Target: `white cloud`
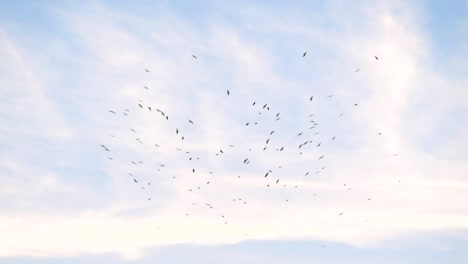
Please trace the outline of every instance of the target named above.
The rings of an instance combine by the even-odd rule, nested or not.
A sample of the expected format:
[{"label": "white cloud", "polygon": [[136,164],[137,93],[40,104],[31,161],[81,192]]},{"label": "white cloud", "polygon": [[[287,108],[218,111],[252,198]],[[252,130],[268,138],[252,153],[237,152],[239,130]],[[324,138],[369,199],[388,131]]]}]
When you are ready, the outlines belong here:
[{"label": "white cloud", "polygon": [[[0,65],[4,69],[15,69],[2,87],[27,87],[28,96],[11,89],[7,91],[10,102],[1,109],[5,112],[25,98],[40,111],[31,112],[19,107],[3,120],[13,128],[2,133],[17,140],[25,139],[26,144],[41,139],[42,144],[63,144],[58,152],[36,151],[19,162],[5,157],[1,160],[4,172],[13,177],[1,190],[5,198],[15,197],[52,207],[46,215],[35,212],[30,204],[20,213],[3,210],[1,217],[0,255],[66,255],[120,251],[130,258],[140,257],[140,249],[151,246],[184,243],[233,243],[247,239],[318,239],[343,242],[359,246],[381,246],[383,241],[410,231],[467,228],[467,209],[457,203],[466,199],[467,182],[461,174],[468,169],[460,158],[467,156],[459,148],[468,142],[461,137],[444,140],[445,145],[432,152],[424,150],[440,135],[437,126],[452,108],[465,109],[464,80],[451,79],[436,72],[431,63],[431,48],[420,24],[421,16],[415,7],[399,2],[372,4],[358,10],[338,1],[323,7],[325,14],[312,13],[313,20],[320,24],[309,23],[303,10],[288,10],[296,15],[287,20],[275,13],[258,13],[258,8],[238,9],[240,25],[219,21],[202,29],[195,28],[187,19],[169,15],[162,16],[156,21],[99,5],[60,13],[66,29],[78,43],[80,57],[71,62],[77,74],[69,91],[60,93],[60,98],[50,97],[47,85],[54,85],[43,72],[52,76],[68,69],[44,69],[27,67],[19,45],[7,37],[0,44],[0,52],[10,59]],[[71,200],[69,210],[44,194],[50,192]],[[23,127],[16,119],[28,119],[32,130],[25,136],[12,132]],[[62,99],[76,107],[77,116],[61,114],[57,109],[68,108]],[[306,118],[312,112],[321,133],[315,136]],[[40,154],[51,164],[27,163]],[[453,84],[457,89],[447,94],[436,87]],[[308,139],[314,141],[299,152],[296,146]],[[13,153],[25,153],[24,148],[9,144]],[[88,167],[92,169],[70,173],[62,170]],[[154,111],[161,108],[169,117],[169,121]],[[266,102],[272,110],[258,114]],[[267,151],[262,150],[265,140],[271,137]],[[55,158],[62,165],[59,171],[52,162]],[[276,112],[281,112],[282,119],[274,121]],[[112,151],[101,150],[99,144],[104,144]],[[250,158],[251,164],[243,165],[244,158]],[[269,169],[273,171],[267,178],[262,177]],[[275,41],[289,44],[279,48]],[[305,58],[300,57],[304,49],[309,52]],[[287,42],[283,38],[290,38],[300,43]],[[311,104],[308,100],[310,95],[316,96]],[[284,145],[285,152],[274,151]],[[175,136],[175,127],[182,132]],[[326,23],[335,24],[330,30]],[[105,160],[109,154],[114,161]]]}]

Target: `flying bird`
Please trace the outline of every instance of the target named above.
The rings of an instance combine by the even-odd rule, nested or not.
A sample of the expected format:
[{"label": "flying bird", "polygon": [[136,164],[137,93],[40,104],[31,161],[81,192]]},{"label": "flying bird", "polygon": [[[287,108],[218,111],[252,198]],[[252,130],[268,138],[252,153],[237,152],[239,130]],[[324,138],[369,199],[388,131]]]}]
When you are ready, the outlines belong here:
[{"label": "flying bird", "polygon": [[144,70],[149,73],[150,71],[147,69]]},{"label": "flying bird", "polygon": [[311,102],[313,100],[313,96],[311,96],[310,99]]},{"label": "flying bird", "polygon": [[188,119],[188,121],[192,124],[194,124],[192,120]]},{"label": "flying bird", "polygon": [[229,96],[230,95],[230,91],[228,89],[227,91],[227,95]]},{"label": "flying bird", "polygon": [[360,70],[361,69],[357,69],[356,71],[355,69],[355,72],[359,72]]},{"label": "flying bird", "polygon": [[308,52],[304,52],[303,55],[303,57],[305,57],[307,53]]},{"label": "flying bird", "polygon": [[373,57],[377,60],[378,60],[380,59],[376,56]]},{"label": "flying bird", "polygon": [[192,54],[192,56],[194,59],[198,59],[197,56],[196,56]]},{"label": "flying bird", "polygon": [[116,114],[114,111],[110,110],[107,111],[111,112],[109,113]]},{"label": "flying bird", "polygon": [[150,89],[146,86],[142,86],[146,89]]}]

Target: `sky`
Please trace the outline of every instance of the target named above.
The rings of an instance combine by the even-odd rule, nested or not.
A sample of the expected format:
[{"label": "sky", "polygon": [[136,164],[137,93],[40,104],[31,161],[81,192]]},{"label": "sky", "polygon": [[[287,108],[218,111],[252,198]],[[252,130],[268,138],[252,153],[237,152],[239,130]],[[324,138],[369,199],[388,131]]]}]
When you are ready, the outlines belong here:
[{"label": "sky", "polygon": [[14,264],[73,263],[317,263],[322,264],[365,263],[468,263],[468,138],[468,1],[363,1],[141,1],[2,1],[0,12],[0,223],[0,263]]}]

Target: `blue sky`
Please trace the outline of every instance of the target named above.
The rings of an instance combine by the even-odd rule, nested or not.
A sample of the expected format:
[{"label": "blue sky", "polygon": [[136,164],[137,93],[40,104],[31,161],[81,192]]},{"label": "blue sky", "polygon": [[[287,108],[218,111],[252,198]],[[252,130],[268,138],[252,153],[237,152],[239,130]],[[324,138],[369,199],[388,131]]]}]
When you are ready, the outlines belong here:
[{"label": "blue sky", "polygon": [[[0,180],[0,200],[0,263],[6,263],[274,263],[467,263],[468,206],[462,202],[468,200],[468,139],[468,77],[468,1],[344,1],[281,1],[85,1],[81,2],[45,1],[5,2],[0,11]],[[168,121],[156,109],[169,116]]]}]

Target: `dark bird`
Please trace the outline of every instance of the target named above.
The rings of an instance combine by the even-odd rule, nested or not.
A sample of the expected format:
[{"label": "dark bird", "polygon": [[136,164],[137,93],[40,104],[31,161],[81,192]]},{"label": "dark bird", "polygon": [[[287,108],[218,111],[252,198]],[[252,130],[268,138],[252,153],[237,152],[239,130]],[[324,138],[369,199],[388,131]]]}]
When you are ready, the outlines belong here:
[{"label": "dark bird", "polygon": [[196,58],[198,57],[192,54],[192,56],[194,59],[198,59]]},{"label": "dark bird", "polygon": [[330,95],[329,94],[328,98],[331,98],[333,95],[334,94]]},{"label": "dark bird", "polygon": [[381,135],[381,133],[378,133],[378,135]]},{"label": "dark bird", "polygon": [[308,52],[304,52],[303,55],[303,57],[305,57],[307,53]]},{"label": "dark bird", "polygon": [[248,159],[247,157],[244,161],[244,165],[248,160]]},{"label": "dark bird", "polygon": [[230,95],[230,91],[228,89],[227,91],[227,95],[229,96]]},{"label": "dark bird", "polygon": [[359,72],[360,70],[361,69],[357,69],[356,71],[355,69],[355,72]]},{"label": "dark bird", "polygon": [[115,112],[111,110],[108,110],[110,113],[115,114]]},{"label": "dark bird", "polygon": [[354,106],[358,106],[357,102],[356,104],[355,102]]},{"label": "dark bird", "polygon": [[332,140],[333,140],[337,137],[333,137]]},{"label": "dark bird", "polygon": [[221,150],[220,151],[223,155],[224,152]]},{"label": "dark bird", "polygon": [[149,73],[150,71],[147,69],[144,70]]},{"label": "dark bird", "polygon": [[133,179],[135,183],[137,183],[139,182],[135,179]]},{"label": "dark bird", "polygon": [[380,59],[376,56],[373,57],[377,60],[378,60]]},{"label": "dark bird", "polygon": [[280,150],[281,151],[285,148],[283,147],[281,147]]},{"label": "dark bird", "polygon": [[320,158],[319,156],[319,160],[323,158],[324,156],[323,154]]},{"label": "dark bird", "polygon": [[281,114],[279,113],[277,113],[276,116],[277,117]]},{"label": "dark bird", "polygon": [[149,111],[151,111],[151,107],[148,106]]},{"label": "dark bird", "polygon": [[319,143],[316,147],[322,146],[321,145],[321,143]]},{"label": "dark bird", "polygon": [[180,133],[179,132],[179,131],[176,127],[176,134]]},{"label": "dark bird", "polygon": [[270,136],[271,135],[276,131],[274,130],[270,132]]},{"label": "dark bird", "polygon": [[249,124],[249,122],[247,122],[245,126],[248,126]]},{"label": "dark bird", "polygon": [[195,173],[195,169],[192,169],[192,172]]},{"label": "dark bird", "polygon": [[188,121],[192,124],[194,124],[193,121],[192,122],[189,118]]},{"label": "dark bird", "polygon": [[266,144],[268,144],[270,139],[267,139],[266,142]]},{"label": "dark bird", "polygon": [[143,107],[140,103],[139,105],[141,109],[142,108],[143,110]]},{"label": "dark bird", "polygon": [[257,103],[254,101],[252,105],[253,106]]},{"label": "dark bird", "polygon": [[311,102],[313,100],[313,96],[311,96],[310,99]]},{"label": "dark bird", "polygon": [[344,212],[342,212],[337,216],[340,216],[344,214]]},{"label": "dark bird", "polygon": [[304,132],[300,132],[297,136],[301,136],[303,133]]},{"label": "dark bird", "polygon": [[263,107],[264,110],[267,105],[266,103]]},{"label": "dark bird", "polygon": [[146,86],[142,86],[146,89],[150,89]]},{"label": "dark bird", "polygon": [[234,147],[234,145],[229,145],[230,147]]},{"label": "dark bird", "polygon": [[369,200],[369,201],[373,198],[371,197],[367,199]]},{"label": "dark bird", "polygon": [[279,182],[279,179],[277,179],[276,184]]}]

